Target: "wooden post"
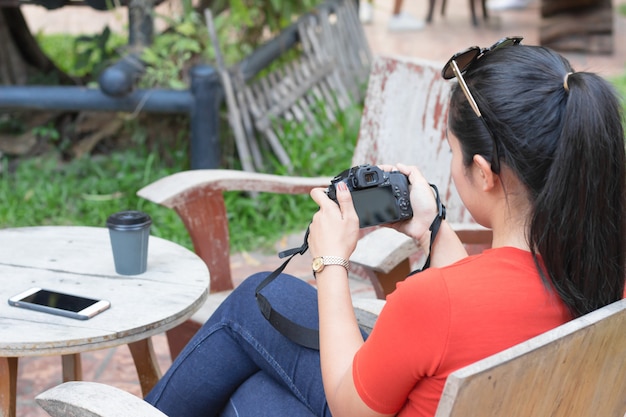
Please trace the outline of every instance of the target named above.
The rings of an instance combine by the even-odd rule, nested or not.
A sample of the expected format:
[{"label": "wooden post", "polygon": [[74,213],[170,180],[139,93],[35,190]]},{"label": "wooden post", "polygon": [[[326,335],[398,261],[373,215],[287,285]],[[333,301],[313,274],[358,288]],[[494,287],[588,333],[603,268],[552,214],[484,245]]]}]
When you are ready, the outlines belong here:
[{"label": "wooden post", "polygon": [[613,9],[611,0],[542,0],[541,14],[542,20],[540,30],[540,44],[559,51],[568,52],[580,52],[598,54],[613,54]]}]

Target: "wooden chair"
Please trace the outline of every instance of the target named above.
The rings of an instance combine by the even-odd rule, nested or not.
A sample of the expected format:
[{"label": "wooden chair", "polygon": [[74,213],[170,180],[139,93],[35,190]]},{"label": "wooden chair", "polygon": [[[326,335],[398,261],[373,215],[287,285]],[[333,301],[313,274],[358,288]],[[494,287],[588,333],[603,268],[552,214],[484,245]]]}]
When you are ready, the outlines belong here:
[{"label": "wooden chair", "polygon": [[[621,417],[626,415],[626,300],[621,300],[565,324],[511,348],[453,372],[448,378],[435,417],[489,417],[493,416],[512,417],[548,416],[553,417]],[[165,415],[134,395],[110,386],[88,382],[67,382],[38,395],[36,401],[53,417],[113,417],[121,416],[164,417]]]},{"label": "wooden chair", "polygon": [[[470,11],[471,11],[472,22],[474,26],[478,26],[478,20],[476,12],[476,0],[469,0]],[[429,0],[429,8],[426,21],[429,23],[432,22],[436,0]],[[488,13],[486,5],[486,0],[480,0],[482,8],[483,15],[483,19],[488,19]],[[445,14],[446,0],[443,0],[441,6],[441,13],[442,17]]]},{"label": "wooden chair", "polygon": [[[353,165],[365,164],[402,163],[419,166],[431,182],[437,184],[447,207],[447,217],[463,241],[469,244],[490,244],[492,233],[476,224],[461,202],[449,173],[451,155],[446,140],[446,129],[450,84],[440,76],[441,64],[404,58],[378,57],[373,60],[358,140],[352,161]],[[222,193],[227,190],[241,190],[280,193],[308,193],[312,187],[329,186],[330,178],[308,178],[281,176],[230,170],[191,170],[167,176],[139,190],[138,195],[155,203],[174,209],[182,219],[190,235],[196,252],[207,264],[211,275],[211,294],[206,304],[190,321],[168,332],[168,340],[173,358],[177,354],[233,287],[231,272],[227,214]],[[404,279],[411,270],[411,255],[418,252],[413,240],[388,228],[380,228],[367,234],[350,261],[355,272],[370,279],[379,299],[394,289],[397,281]],[[336,167],[338,173],[349,167]]]}]

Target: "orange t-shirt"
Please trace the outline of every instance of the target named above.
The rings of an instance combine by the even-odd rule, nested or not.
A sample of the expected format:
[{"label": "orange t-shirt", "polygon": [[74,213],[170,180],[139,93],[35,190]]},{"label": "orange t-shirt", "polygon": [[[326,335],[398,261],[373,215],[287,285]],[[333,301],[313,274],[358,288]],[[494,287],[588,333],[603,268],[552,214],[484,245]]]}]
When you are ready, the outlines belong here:
[{"label": "orange t-shirt", "polygon": [[479,255],[469,257],[447,267],[430,269],[415,275],[398,284],[397,289],[387,297],[387,302],[370,336],[354,358],[353,376],[358,393],[368,406],[380,413],[396,413],[400,416],[434,416],[447,377],[453,371],[529,339],[570,320],[571,315],[555,293],[542,282],[530,253],[511,247],[488,249]]}]

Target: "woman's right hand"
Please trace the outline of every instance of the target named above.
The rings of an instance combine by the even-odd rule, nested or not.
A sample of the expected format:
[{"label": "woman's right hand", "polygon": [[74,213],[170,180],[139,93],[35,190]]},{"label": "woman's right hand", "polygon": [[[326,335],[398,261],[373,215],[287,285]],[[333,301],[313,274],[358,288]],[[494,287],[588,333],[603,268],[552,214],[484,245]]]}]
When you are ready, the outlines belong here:
[{"label": "woman's right hand", "polygon": [[397,166],[385,165],[378,166],[385,171],[393,171],[395,170],[407,175],[410,185],[410,201],[413,212],[413,217],[408,220],[389,224],[388,227],[393,228],[405,234],[421,243],[426,242],[430,239],[430,233],[429,229],[438,212],[438,209],[434,193],[428,182],[416,166],[409,166],[402,164],[397,164]]}]

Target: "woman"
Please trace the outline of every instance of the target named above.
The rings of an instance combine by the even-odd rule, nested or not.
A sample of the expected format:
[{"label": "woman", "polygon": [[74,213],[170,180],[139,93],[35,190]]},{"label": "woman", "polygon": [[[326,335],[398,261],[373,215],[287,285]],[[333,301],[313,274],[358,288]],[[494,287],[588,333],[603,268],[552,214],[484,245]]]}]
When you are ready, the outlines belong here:
[{"label": "woman", "polygon": [[[413,219],[393,226],[417,240],[430,255],[431,267],[404,280],[389,297],[371,335],[360,333],[352,309],[346,270],[340,259],[349,259],[358,239],[358,220],[347,187],[337,184],[337,206],[321,188],[310,193],[320,207],[310,226],[309,245],[313,257],[332,257],[334,261],[322,266],[316,263],[317,292],[299,279],[283,275],[262,290],[276,310],[304,326],[319,326],[320,351],[304,348],[286,339],[263,318],[254,299],[255,288],[268,274],[253,275],[237,288],[182,352],[147,399],[171,417],[215,415],[272,416],[433,416],[447,377],[453,371],[544,332],[567,321],[624,297],[626,161],[620,104],[609,84],[595,74],[574,72],[566,60],[546,48],[520,45],[521,38],[507,38],[484,50],[476,47],[454,55],[442,71],[444,78],[458,78],[451,97],[448,121],[448,140],[452,154],[451,173],[459,194],[476,221],[493,230],[492,249],[470,257],[449,225],[440,219],[431,187],[416,167],[385,167],[398,169],[410,178]],[[436,237],[428,228],[441,221]]]}]

